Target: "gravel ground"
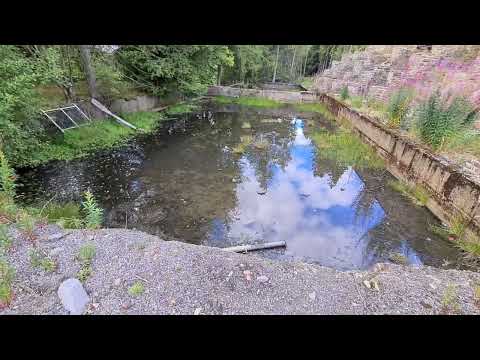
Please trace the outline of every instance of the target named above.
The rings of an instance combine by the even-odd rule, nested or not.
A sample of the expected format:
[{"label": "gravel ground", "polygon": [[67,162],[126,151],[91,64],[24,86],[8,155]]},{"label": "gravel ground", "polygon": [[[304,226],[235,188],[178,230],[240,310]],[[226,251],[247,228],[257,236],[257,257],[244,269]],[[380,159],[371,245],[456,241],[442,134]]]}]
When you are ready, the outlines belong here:
[{"label": "gravel ground", "polygon": [[[7,255],[8,262],[16,269],[16,277],[13,285],[15,297],[9,307],[0,310],[0,314],[66,314],[57,295],[57,289],[63,280],[76,276],[81,266],[76,257],[80,247],[86,243],[93,243],[97,249],[92,264],[92,275],[85,281],[84,286],[91,299],[85,314],[438,314],[445,313],[480,314],[480,305],[475,301],[474,287],[480,284],[480,273],[438,269],[430,267],[410,267],[391,264],[377,264],[371,271],[339,271],[321,266],[292,261],[286,262],[268,259],[254,254],[236,254],[213,248],[165,240],[137,231],[118,229],[106,229],[94,231],[81,230],[65,231],[53,225],[38,231],[37,247],[57,262],[57,269],[51,273],[31,266],[28,254],[33,245],[13,229],[14,245]],[[136,297],[127,291],[136,281],[144,285],[144,292]]]}]

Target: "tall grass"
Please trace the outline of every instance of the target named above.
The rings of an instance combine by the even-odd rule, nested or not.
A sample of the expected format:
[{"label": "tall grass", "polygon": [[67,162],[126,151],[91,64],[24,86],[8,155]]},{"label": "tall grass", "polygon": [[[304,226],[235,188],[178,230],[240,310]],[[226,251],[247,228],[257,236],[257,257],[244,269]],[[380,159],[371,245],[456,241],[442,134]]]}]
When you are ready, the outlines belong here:
[{"label": "tall grass", "polygon": [[387,114],[387,125],[391,127],[396,128],[402,127],[405,121],[408,112],[410,108],[410,104],[412,99],[412,93],[409,89],[403,88],[393,93],[389,100],[389,102],[386,110]]},{"label": "tall grass", "polygon": [[265,98],[255,97],[238,97],[216,96],[214,99],[215,102],[221,104],[235,104],[254,107],[268,107],[275,108],[280,107],[285,105],[280,102],[273,100]]},{"label": "tall grass", "polygon": [[424,103],[420,105],[417,111],[417,119],[416,123],[419,135],[423,141],[431,146],[435,150],[442,148],[447,143],[452,139],[468,130],[475,120],[475,115],[473,107],[468,101],[460,97],[455,97],[449,104],[446,99],[441,97],[439,91],[435,91]]}]

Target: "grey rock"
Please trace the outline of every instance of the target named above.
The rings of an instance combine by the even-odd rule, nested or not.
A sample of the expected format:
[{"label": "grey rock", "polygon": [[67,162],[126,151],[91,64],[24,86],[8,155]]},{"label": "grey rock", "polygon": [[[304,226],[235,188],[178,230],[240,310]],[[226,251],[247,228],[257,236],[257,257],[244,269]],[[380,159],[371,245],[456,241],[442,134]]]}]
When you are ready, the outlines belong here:
[{"label": "grey rock", "polygon": [[64,308],[72,315],[78,315],[82,314],[85,310],[87,305],[90,300],[81,283],[78,279],[71,278],[62,282],[59,288],[57,293],[59,297]]},{"label": "grey rock", "polygon": [[270,279],[266,276],[262,275],[262,276],[257,277],[257,281],[262,282],[260,283],[264,283],[268,281]]}]

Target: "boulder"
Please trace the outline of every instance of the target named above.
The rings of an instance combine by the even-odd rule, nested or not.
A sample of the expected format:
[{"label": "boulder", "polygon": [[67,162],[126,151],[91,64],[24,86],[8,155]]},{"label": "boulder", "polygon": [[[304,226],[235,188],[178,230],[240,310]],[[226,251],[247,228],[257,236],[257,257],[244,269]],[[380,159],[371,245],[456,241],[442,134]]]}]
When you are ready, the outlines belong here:
[{"label": "boulder", "polygon": [[74,278],[70,278],[62,282],[59,288],[57,293],[59,297],[64,308],[72,315],[81,315],[85,310],[87,305],[90,300],[80,281]]}]

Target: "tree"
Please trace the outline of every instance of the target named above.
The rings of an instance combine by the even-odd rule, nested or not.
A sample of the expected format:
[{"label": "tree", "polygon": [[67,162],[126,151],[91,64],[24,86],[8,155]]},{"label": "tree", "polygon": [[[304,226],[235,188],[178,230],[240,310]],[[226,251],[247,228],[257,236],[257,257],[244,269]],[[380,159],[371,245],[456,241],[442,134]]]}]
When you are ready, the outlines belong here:
[{"label": "tree", "polygon": [[277,67],[278,66],[279,52],[280,45],[277,45],[276,48],[276,56],[275,60],[274,71],[273,76],[272,83],[275,83],[276,79]]},{"label": "tree", "polygon": [[87,80],[89,93],[91,98],[98,98],[99,96],[96,83],[96,78],[95,71],[92,65],[91,56],[91,47],[88,45],[79,45],[80,58],[85,75]]}]

